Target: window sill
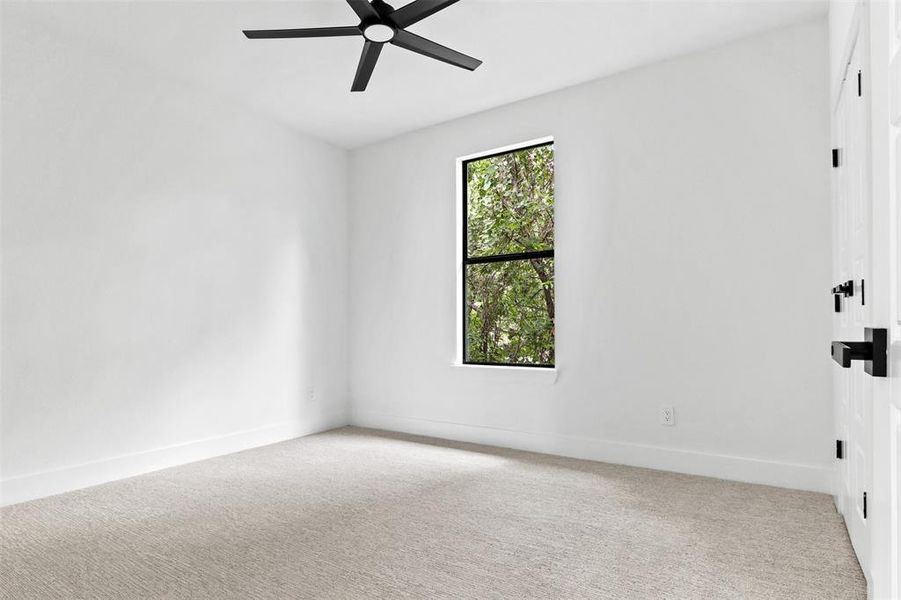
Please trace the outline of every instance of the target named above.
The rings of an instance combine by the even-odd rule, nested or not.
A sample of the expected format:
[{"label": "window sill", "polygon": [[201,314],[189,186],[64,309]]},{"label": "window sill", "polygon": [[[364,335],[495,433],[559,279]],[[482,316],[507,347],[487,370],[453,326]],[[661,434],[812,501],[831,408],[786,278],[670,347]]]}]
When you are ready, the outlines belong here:
[{"label": "window sill", "polygon": [[510,366],[478,365],[455,362],[450,366],[455,370],[468,373],[481,379],[522,383],[539,383],[551,385],[557,381],[557,368],[545,368]]}]

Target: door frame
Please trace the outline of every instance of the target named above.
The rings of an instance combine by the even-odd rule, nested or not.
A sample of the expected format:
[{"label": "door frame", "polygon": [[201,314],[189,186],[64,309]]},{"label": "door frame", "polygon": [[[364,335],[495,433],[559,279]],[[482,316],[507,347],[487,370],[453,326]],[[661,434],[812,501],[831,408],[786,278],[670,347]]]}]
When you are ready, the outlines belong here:
[{"label": "door frame", "polygon": [[896,62],[901,56],[898,52],[900,28],[896,29],[901,8],[900,0],[874,0],[866,3],[866,23],[868,30],[868,76],[864,82],[870,113],[870,182],[873,207],[872,241],[873,245],[873,280],[882,288],[874,288],[873,318],[877,324],[889,329],[889,377],[874,385],[873,428],[873,445],[871,562],[868,576],[868,593],[871,598],[901,598],[901,530],[899,508],[901,501],[900,458],[901,423],[897,423],[901,406],[901,263],[901,219],[898,203],[900,167],[896,164],[900,157],[893,155],[891,134],[892,102],[901,103],[901,89],[889,90],[892,79],[890,57],[894,51]]}]

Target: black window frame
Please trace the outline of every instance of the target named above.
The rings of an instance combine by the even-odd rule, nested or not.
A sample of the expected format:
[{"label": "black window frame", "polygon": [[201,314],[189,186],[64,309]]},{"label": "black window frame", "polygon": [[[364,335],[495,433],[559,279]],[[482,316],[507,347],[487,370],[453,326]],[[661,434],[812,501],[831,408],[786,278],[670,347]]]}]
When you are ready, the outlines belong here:
[{"label": "black window frame", "polygon": [[[466,273],[468,265],[507,262],[537,258],[549,258],[554,259],[554,249],[472,257],[469,256],[468,239],[468,193],[469,189],[468,172],[468,164],[505,155],[547,146],[554,146],[554,140],[552,140],[511,147],[501,151],[475,156],[462,160],[462,277],[462,322],[461,333],[462,337],[461,360],[463,365],[551,369],[556,368],[556,348],[554,348],[555,363],[551,364],[525,363],[512,363],[473,361],[467,359],[467,342],[468,314]],[[556,193],[554,199],[554,210],[556,210]],[[556,285],[554,291],[556,296]]]}]

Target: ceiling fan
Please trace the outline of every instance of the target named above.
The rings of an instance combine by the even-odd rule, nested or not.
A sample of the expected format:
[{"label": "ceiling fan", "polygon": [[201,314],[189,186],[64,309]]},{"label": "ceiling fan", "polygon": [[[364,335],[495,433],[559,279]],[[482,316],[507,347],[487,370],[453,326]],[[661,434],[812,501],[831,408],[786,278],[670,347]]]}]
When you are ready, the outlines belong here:
[{"label": "ceiling fan", "polygon": [[334,27],[266,30],[243,30],[248,39],[265,39],[363,36],[365,41],[351,90],[357,92],[365,90],[384,44],[387,43],[472,71],[482,65],[481,61],[406,31],[407,27],[453,4],[459,0],[415,0],[396,10],[382,0],[347,0],[347,2],[361,20],[359,25]]}]

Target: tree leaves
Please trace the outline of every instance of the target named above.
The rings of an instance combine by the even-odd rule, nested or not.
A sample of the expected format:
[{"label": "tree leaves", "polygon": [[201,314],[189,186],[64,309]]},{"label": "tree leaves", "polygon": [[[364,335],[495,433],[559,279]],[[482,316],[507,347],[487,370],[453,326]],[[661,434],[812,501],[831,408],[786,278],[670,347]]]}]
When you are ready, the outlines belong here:
[{"label": "tree leaves", "polygon": [[[466,270],[466,359],[470,362],[492,362],[508,364],[554,364],[554,326],[555,314],[553,272],[553,258],[531,258],[527,260],[467,265]],[[514,152],[467,163],[467,252],[470,257],[498,255],[552,249],[554,241],[554,171],[553,148],[548,145]]]},{"label": "tree leaves", "polygon": [[554,322],[552,309],[546,304],[545,289],[553,299],[553,259],[532,259],[542,262],[541,269],[550,280],[544,286],[530,260],[468,265],[466,269],[468,319],[467,328],[467,360],[471,362],[491,362],[517,364],[554,364]]},{"label": "tree leaves", "polygon": [[552,146],[543,146],[484,159],[467,163],[467,250],[470,257],[512,253],[553,248],[554,222],[554,163]]}]

